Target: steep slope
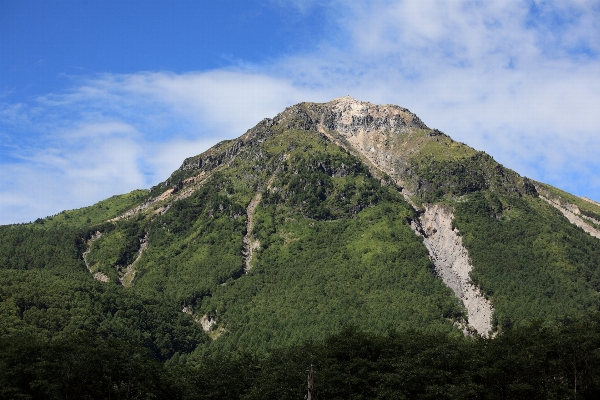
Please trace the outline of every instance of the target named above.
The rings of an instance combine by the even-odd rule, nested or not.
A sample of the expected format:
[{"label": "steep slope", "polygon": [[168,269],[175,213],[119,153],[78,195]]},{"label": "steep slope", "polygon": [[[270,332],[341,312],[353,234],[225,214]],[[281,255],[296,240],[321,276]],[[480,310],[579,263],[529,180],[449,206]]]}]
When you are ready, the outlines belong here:
[{"label": "steep slope", "polygon": [[600,204],[592,200],[585,198],[579,198],[545,184],[537,182],[536,188],[539,193],[541,198],[558,210],[573,224],[579,227],[592,236],[600,239]]},{"label": "steep slope", "polygon": [[[290,150],[279,147],[271,154],[264,151],[263,144],[276,137],[287,134],[292,136],[309,135],[339,146],[362,161],[372,175],[387,185],[396,186],[421,216],[413,220],[421,220],[432,202],[440,202],[459,213],[464,209],[456,206],[478,193],[494,193],[496,201],[501,198],[508,203],[521,199],[527,199],[509,213],[514,213],[532,200],[538,209],[540,205],[533,200],[537,194],[533,183],[496,163],[491,157],[454,141],[442,132],[430,129],[408,110],[395,106],[379,106],[344,97],[325,104],[303,103],[289,108],[272,120],[266,119],[238,140],[225,143],[202,155],[188,159],[163,187],[174,186],[177,191],[200,170],[207,173],[220,168],[230,168],[232,160],[249,152],[253,155],[251,163],[276,155],[277,162],[269,161],[271,170],[290,168],[277,163],[285,162],[290,165]],[[468,282],[469,272],[460,279],[464,290],[470,287],[468,300],[458,294],[467,310],[467,319],[489,321],[495,289],[490,286],[487,292]],[[319,181],[316,186],[321,188],[305,198],[313,201],[303,205],[303,217],[334,220],[325,205],[327,188]],[[455,239],[452,246],[443,250],[453,258],[468,260],[470,251],[483,251],[461,247]],[[530,278],[524,282],[532,297],[543,297],[538,301],[547,302],[548,290],[542,291],[538,282]],[[598,302],[593,287],[593,278],[587,278],[581,289],[589,299],[585,309]],[[435,252],[430,251],[430,259],[437,264],[434,268],[442,278],[447,268]],[[497,314],[492,326],[487,322],[474,329],[484,334],[491,328],[497,328],[499,322]],[[332,176],[347,174],[343,165],[341,171],[326,171],[321,160],[317,160],[311,168],[318,166]],[[531,312],[522,312],[516,320],[527,320],[541,311],[532,306]],[[592,264],[586,264],[583,268],[588,277],[596,276]],[[523,279],[523,276],[512,276],[508,274],[498,276],[499,283],[504,280]],[[554,257],[551,249],[555,243],[546,241],[547,259]],[[569,301],[571,309],[581,309],[582,302]],[[506,306],[510,311],[523,307],[515,302]],[[255,178],[247,174],[233,179],[249,181]],[[303,144],[305,152],[314,152],[312,143]],[[546,269],[549,275],[562,275],[564,271]],[[508,327],[512,322],[512,318],[501,318]],[[522,265],[530,264],[532,260],[522,259]],[[266,186],[265,178],[255,186]],[[494,214],[494,218],[500,218],[501,209]],[[473,275],[480,277],[475,264]],[[548,311],[545,305],[542,314],[546,315]],[[275,184],[276,193],[282,189]],[[576,264],[580,259],[571,257]],[[273,179],[279,174],[275,173],[269,179]],[[553,260],[549,265],[559,265]],[[502,315],[505,311],[500,309],[498,313]],[[541,232],[532,232],[539,237]]]},{"label": "steep slope", "polygon": [[457,298],[461,300],[465,306],[470,327],[483,336],[487,336],[492,329],[492,321],[493,307],[488,299],[484,297],[479,289],[471,282],[470,275],[472,268],[468,253],[462,244],[462,239],[457,229],[452,226],[454,217],[452,212],[448,207],[437,204],[426,206],[424,211],[419,218],[420,226],[415,226],[414,230],[418,235],[423,236],[423,241],[435,266],[435,271],[445,284],[452,289]]},{"label": "steep slope", "polygon": [[[173,204],[164,216],[157,217],[150,228],[148,258],[139,263],[139,278],[135,284],[138,290],[150,290],[158,284],[168,291],[186,286],[187,292],[172,292],[198,316],[206,315],[215,322],[211,329],[225,328],[226,332],[214,345],[260,348],[266,343],[277,345],[300,342],[308,337],[323,337],[349,323],[380,331],[396,326],[452,330],[452,318],[460,317],[461,309],[449,290],[433,275],[426,250],[411,230],[408,221],[417,216],[394,187],[382,185],[357,158],[346,153],[316,132],[301,132],[281,127],[280,132],[261,132],[263,140],[242,150],[222,169],[213,169],[205,185],[189,197]],[[250,240],[261,245],[252,252],[251,270],[247,266]],[[155,262],[159,255],[168,255],[168,265]],[[192,175],[198,172],[185,168],[181,169]],[[247,223],[251,215],[254,223]]]},{"label": "steep slope", "polygon": [[[308,338],[321,339],[349,324],[380,333],[390,328],[427,330],[461,335],[459,327],[483,335],[541,317],[549,324],[600,309],[600,241],[573,224],[538,194],[559,204],[576,204],[571,198],[562,202],[542,191],[551,189],[501,166],[488,156],[431,129],[407,109],[391,105],[378,106],[346,97],[322,104],[302,103],[288,108],[272,119],[265,119],[238,139],[222,142],[202,154],[187,159],[166,181],[148,190],[117,197],[85,209],[70,211],[29,225],[1,227],[0,268],[6,279],[23,281],[27,269],[42,274],[72,274],[74,282],[93,282],[97,291],[112,290],[134,298],[151,299],[181,316],[180,327],[190,323],[206,333],[196,353],[242,349],[262,350],[299,343]],[[201,342],[198,338],[184,346],[179,338],[185,329],[155,333],[157,349],[168,356]],[[20,324],[41,325],[40,319],[25,320],[25,309],[10,305],[1,310]],[[594,229],[596,204],[578,204],[578,216]],[[24,304],[18,292],[3,288],[1,301],[7,304]],[[40,249],[63,248],[60,259],[42,250],[28,257],[28,246],[35,242]],[[51,329],[62,331],[75,322],[64,314],[65,322]],[[53,302],[35,306],[46,311],[61,306]]]}]

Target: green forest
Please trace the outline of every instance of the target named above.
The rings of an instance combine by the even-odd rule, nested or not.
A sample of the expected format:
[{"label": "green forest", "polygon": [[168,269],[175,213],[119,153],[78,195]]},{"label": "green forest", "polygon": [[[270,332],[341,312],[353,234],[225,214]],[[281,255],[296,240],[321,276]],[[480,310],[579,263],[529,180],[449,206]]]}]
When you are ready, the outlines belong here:
[{"label": "green forest", "polygon": [[415,331],[390,331],[380,335],[370,334],[351,326],[319,342],[305,342],[295,346],[272,350],[268,355],[257,355],[250,352],[234,352],[218,357],[205,357],[192,363],[160,363],[140,342],[121,339],[102,339],[85,333],[51,340],[25,335],[11,335],[0,337],[0,399],[94,399],[98,398],[127,399],[167,398],[174,399],[298,399],[306,395],[306,371],[312,364],[315,368],[314,391],[317,399],[536,399],[594,399],[600,397],[600,317],[596,314],[551,329],[536,323],[506,330],[502,336],[494,339],[459,337]]}]

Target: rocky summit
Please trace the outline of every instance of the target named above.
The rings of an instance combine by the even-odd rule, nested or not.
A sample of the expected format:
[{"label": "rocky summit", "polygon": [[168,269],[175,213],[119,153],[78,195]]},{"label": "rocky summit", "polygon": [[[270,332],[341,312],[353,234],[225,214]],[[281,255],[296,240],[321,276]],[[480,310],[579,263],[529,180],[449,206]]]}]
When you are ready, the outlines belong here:
[{"label": "rocky summit", "polygon": [[163,182],[147,190],[139,190],[27,224],[0,227],[0,295],[3,336],[20,332],[54,339],[85,331],[106,338],[134,338],[159,359],[173,363],[198,362],[208,356],[250,351],[262,354],[312,341],[319,343],[349,327],[373,334],[410,331],[455,338],[472,337],[493,338],[534,321],[553,327],[600,310],[600,205],[527,178],[497,163],[493,158],[428,127],[412,112],[396,105],[376,105],[344,96],[327,103],[300,103],[262,121],[235,140],[223,141],[204,153],[188,158]]}]

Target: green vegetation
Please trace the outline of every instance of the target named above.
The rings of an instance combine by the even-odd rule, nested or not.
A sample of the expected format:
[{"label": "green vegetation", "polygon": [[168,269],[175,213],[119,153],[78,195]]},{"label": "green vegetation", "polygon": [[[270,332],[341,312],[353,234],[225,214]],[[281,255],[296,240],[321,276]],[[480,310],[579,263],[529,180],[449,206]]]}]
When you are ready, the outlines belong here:
[{"label": "green vegetation", "polygon": [[2,270],[0,274],[3,283],[0,295],[0,336],[11,335],[35,336],[41,338],[67,338],[82,332],[86,332],[99,338],[134,339],[140,342],[159,359],[164,360],[168,359],[178,352],[187,354],[209,339],[189,315],[180,312],[175,305],[165,299],[134,296],[116,285],[109,285],[91,280],[84,280],[82,276],[65,276],[59,271],[8,271]]},{"label": "green vegetation", "polygon": [[410,132],[406,138],[402,137],[402,145],[406,150],[419,150],[411,155],[411,161],[417,164],[421,164],[434,159],[440,162],[457,161],[466,160],[480,153],[472,148],[462,143],[455,141],[448,136],[437,130],[430,130],[418,129]]},{"label": "green vegetation", "polygon": [[85,334],[76,334],[69,337],[49,340],[31,335],[13,335],[0,337],[0,399],[98,399],[103,398],[126,399],[170,398],[170,388],[162,365],[151,357],[146,349],[134,342],[115,339],[101,339]]},{"label": "green vegetation", "polygon": [[522,178],[513,171],[505,168],[496,162],[487,154],[479,152],[471,156],[460,159],[443,159],[432,155],[415,157],[413,167],[416,174],[419,178],[418,191],[421,201],[430,203],[456,197],[483,190],[487,190],[511,196],[535,195],[535,189],[532,183],[526,178]]},{"label": "green vegetation", "polygon": [[226,349],[245,348],[262,349],[268,346],[299,343],[306,338],[320,339],[349,323],[362,326],[369,331],[380,332],[388,328],[418,326],[422,329],[459,333],[452,326],[452,321],[463,314],[458,302],[447,288],[432,274],[428,255],[420,241],[410,230],[406,222],[408,208],[386,203],[362,211],[355,219],[319,222],[290,217],[273,232],[273,222],[279,218],[274,207],[261,208],[257,214],[258,222],[255,229],[271,235],[260,234],[262,248],[250,274],[216,289],[203,306],[206,313],[216,315],[223,320],[228,333],[212,344]]},{"label": "green vegetation", "polygon": [[105,200],[99,202],[92,206],[74,210],[64,211],[56,215],[37,219],[34,224],[46,227],[71,226],[86,226],[100,224],[110,219],[118,216],[142,202],[148,198],[149,191],[145,190],[136,190],[126,194],[113,196]]},{"label": "green vegetation", "polygon": [[566,192],[547,184],[540,183],[536,183],[544,190],[548,192],[551,199],[557,200],[559,199],[565,202],[576,205],[579,209],[582,214],[598,221],[600,221],[600,207],[579,197]]},{"label": "green vegetation", "polygon": [[[426,330],[459,333],[451,324],[462,317],[462,308],[447,287],[431,273],[432,265],[420,239],[411,232],[408,221],[417,217],[395,188],[381,186],[358,159],[314,134],[294,131],[285,131],[235,158],[229,168],[215,171],[202,187],[191,196],[172,205],[168,212],[155,218],[147,227],[150,245],[136,266],[137,272],[133,291],[151,295],[157,291],[194,310],[198,318],[206,314],[215,320],[214,330],[221,330],[222,335],[208,346],[199,348],[193,358],[208,352],[222,352],[251,348],[257,351],[267,351],[274,347],[300,343],[307,338],[321,339],[351,322],[374,332],[400,327],[419,326]],[[262,201],[255,210],[253,236],[260,241],[260,249],[255,253],[250,274],[244,274],[242,239],[245,233],[247,218],[245,208],[257,189],[263,192]]]},{"label": "green vegetation", "polygon": [[34,224],[28,225],[5,226],[0,228],[0,325],[0,335],[25,335],[43,338],[66,338],[81,332],[86,332],[100,338],[135,338],[160,359],[167,359],[177,352],[189,352],[208,339],[205,334],[189,315],[181,313],[169,299],[136,295],[114,284],[105,284],[93,280],[82,259],[82,252],[85,247],[84,239],[92,233],[88,230],[76,228],[51,228],[41,229]]},{"label": "green vegetation", "polygon": [[529,197],[518,198],[486,191],[481,191],[466,196],[456,203],[455,224],[463,236],[463,243],[469,252],[474,268],[470,276],[491,299],[495,307],[495,322],[500,330],[537,318],[552,321],[567,319],[600,309],[600,270],[597,265],[600,258],[600,247],[597,240],[571,224],[556,210],[540,199]]},{"label": "green vegetation", "polygon": [[304,342],[299,345],[275,350],[261,357],[251,353],[233,353],[218,357],[206,357],[195,363],[170,362],[160,366],[142,347],[132,341],[101,340],[85,335],[76,335],[66,339],[48,340],[24,336],[7,336],[0,339],[0,399],[23,399],[103,398],[126,399],[166,398],[175,399],[298,399],[306,393],[306,369],[313,363],[315,370],[314,386],[317,399],[524,399],[572,398],[577,399],[596,399],[600,394],[600,321],[597,314],[556,328],[545,328],[537,323],[509,330],[497,339],[476,339],[413,331],[390,331],[384,335],[375,335],[350,327],[319,342]]}]

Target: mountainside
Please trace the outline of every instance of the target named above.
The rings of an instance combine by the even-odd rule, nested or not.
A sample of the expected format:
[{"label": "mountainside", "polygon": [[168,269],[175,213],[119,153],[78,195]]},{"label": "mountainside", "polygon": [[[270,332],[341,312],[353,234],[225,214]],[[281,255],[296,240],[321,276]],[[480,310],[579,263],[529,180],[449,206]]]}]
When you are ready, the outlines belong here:
[{"label": "mountainside", "polygon": [[82,331],[101,332],[105,337],[136,336],[161,359],[188,358],[234,350],[263,351],[302,343],[308,339],[321,340],[351,324],[376,334],[391,329],[411,329],[459,337],[469,332],[487,337],[538,319],[550,325],[600,310],[600,205],[524,177],[494,161],[489,155],[475,150],[426,125],[407,109],[391,105],[379,106],[344,97],[323,104],[303,103],[290,107],[272,119],[265,119],[237,139],[221,142],[204,153],[187,159],[166,181],[154,187],[111,198],[89,207],[65,212],[29,224],[0,227],[0,334],[26,332],[51,337]]}]

